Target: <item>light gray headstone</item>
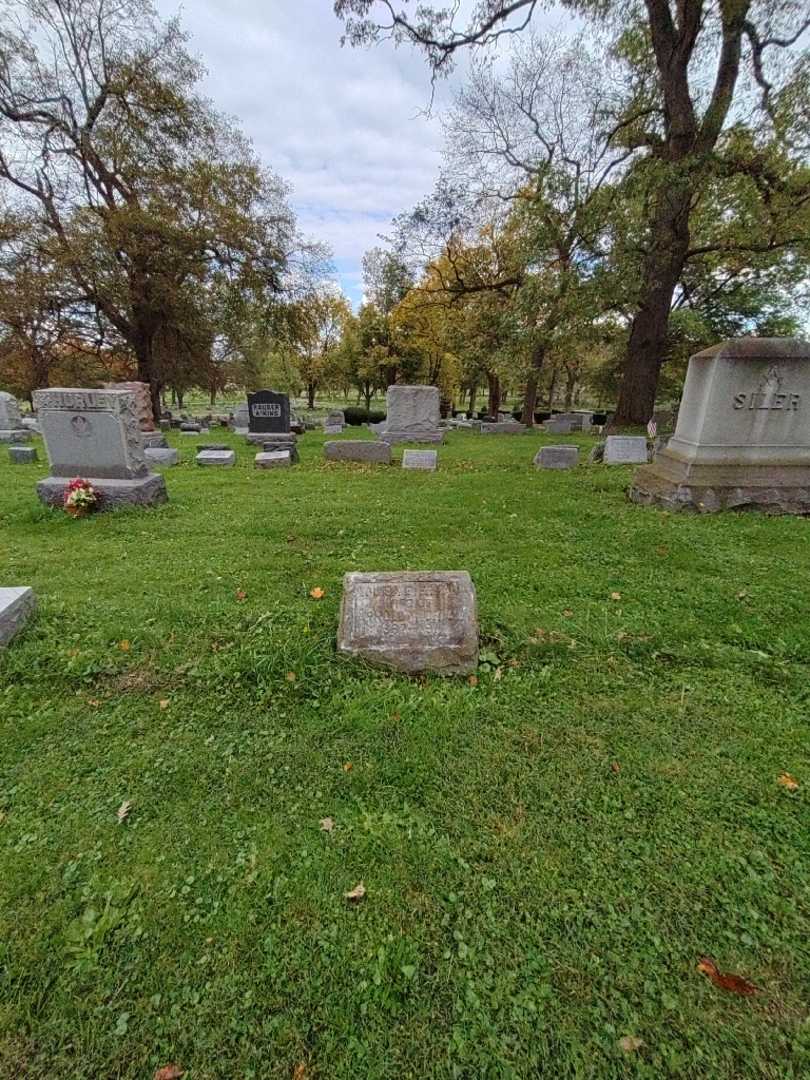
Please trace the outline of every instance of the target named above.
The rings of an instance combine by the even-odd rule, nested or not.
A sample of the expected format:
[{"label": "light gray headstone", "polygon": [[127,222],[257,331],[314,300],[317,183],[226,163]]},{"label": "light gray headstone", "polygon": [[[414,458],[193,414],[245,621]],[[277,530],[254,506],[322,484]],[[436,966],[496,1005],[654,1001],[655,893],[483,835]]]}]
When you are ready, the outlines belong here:
[{"label": "light gray headstone", "polygon": [[389,443],[364,440],[342,440],[324,443],[324,455],[326,460],[333,461],[349,461],[365,463],[375,463],[390,464],[392,456],[391,447]]},{"label": "light gray headstone", "polygon": [[254,461],[257,468],[268,469],[282,467],[290,467],[292,464],[291,454],[289,450],[281,451],[269,451],[256,454]]},{"label": "light gray headstone", "polygon": [[380,438],[393,443],[410,441],[423,442],[441,442],[444,434],[440,426],[440,394],[437,387],[420,385],[413,386],[395,385],[389,387],[387,393],[387,416],[382,429],[376,428]]},{"label": "light gray headstone", "polygon": [[480,428],[481,434],[525,434],[527,431],[526,427],[514,420],[500,422],[482,422]]},{"label": "light gray headstone", "polygon": [[646,436],[621,436],[611,435],[606,438],[603,460],[605,464],[642,464],[648,461],[648,448]]},{"label": "light gray headstone", "polygon": [[560,446],[545,446],[539,450],[534,460],[535,467],[542,469],[556,469],[561,470],[573,468],[578,464],[579,449],[572,445],[562,445]]},{"label": "light gray headstone", "polygon": [[232,450],[219,451],[219,450],[199,451],[196,457],[196,463],[201,466],[226,467],[231,467],[235,465],[236,461],[236,453]]},{"label": "light gray headstone", "polygon": [[130,480],[144,478],[149,472],[145,456],[133,395],[129,391],[81,389],[47,389],[33,392],[34,401],[47,450],[53,477],[76,477]]},{"label": "light gray headstone", "polygon": [[36,606],[36,600],[32,589],[28,587],[0,587],[0,647],[7,645],[15,635],[19,633],[34,613]]},{"label": "light gray headstone", "polygon": [[30,464],[36,462],[38,458],[36,447],[21,446],[17,445],[9,445],[9,457],[12,464]]},{"label": "light gray headstone", "polygon": [[16,399],[13,395],[0,391],[0,442],[12,443],[27,442],[30,437],[30,431],[21,419],[19,407]]},{"label": "light gray headstone", "polygon": [[444,675],[473,673],[478,666],[478,628],[475,590],[468,572],[427,572],[350,573],[345,576],[338,641],[338,652],[408,673],[433,672]]},{"label": "light gray headstone", "polygon": [[407,449],[403,452],[402,465],[403,469],[411,469],[427,471],[436,471],[438,462],[438,455],[436,450],[417,450]]},{"label": "light gray headstone", "polygon": [[145,454],[147,461],[154,465],[166,467],[176,466],[179,462],[179,453],[176,449],[155,447],[155,448],[145,448]]},{"label": "light gray headstone", "polygon": [[570,434],[579,429],[575,422],[569,419],[554,417],[544,422],[543,426],[544,430],[547,434]]}]

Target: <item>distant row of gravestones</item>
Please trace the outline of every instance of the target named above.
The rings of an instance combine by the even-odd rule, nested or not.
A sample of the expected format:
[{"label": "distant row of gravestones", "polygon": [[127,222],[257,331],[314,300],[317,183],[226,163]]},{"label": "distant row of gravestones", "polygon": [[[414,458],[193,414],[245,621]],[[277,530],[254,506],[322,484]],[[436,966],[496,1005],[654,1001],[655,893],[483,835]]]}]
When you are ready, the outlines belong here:
[{"label": "distant row of gravestones", "polygon": [[[691,359],[675,435],[650,465],[641,465],[629,493],[634,501],[678,508],[687,506],[706,511],[737,507],[810,515],[810,426],[806,410],[810,392],[810,345],[794,339],[740,339],[709,349]],[[345,575],[337,645],[340,653],[408,673],[470,674],[477,669],[479,643],[476,593],[470,574],[465,571],[356,573]],[[68,481],[57,470],[81,457],[81,444],[94,445],[93,466],[113,494],[125,485],[141,494],[133,501],[159,501],[154,483],[163,479],[149,474],[131,394],[124,391],[53,390],[40,392],[35,399],[55,475],[40,484],[45,501]],[[437,442],[431,399],[429,416],[419,409],[432,388],[405,387],[389,401],[389,414],[379,441],[387,447],[403,438]],[[0,645],[5,644],[24,624],[34,609],[34,596],[29,588],[0,589]],[[565,450],[570,458],[575,447],[544,447],[540,451]],[[69,468],[70,476],[86,470]]]}]

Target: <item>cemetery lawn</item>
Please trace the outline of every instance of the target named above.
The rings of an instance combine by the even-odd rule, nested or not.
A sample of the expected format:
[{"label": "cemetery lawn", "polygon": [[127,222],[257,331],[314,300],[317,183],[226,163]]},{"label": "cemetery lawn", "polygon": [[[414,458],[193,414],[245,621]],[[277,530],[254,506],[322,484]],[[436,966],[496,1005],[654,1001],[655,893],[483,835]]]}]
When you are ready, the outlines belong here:
[{"label": "cemetery lawn", "polygon": [[[166,472],[170,504],[75,522],[36,503],[34,485],[47,467],[0,464],[0,584],[34,586],[40,615],[0,659],[0,1077],[150,1079],[157,1068],[177,1063],[188,1080],[611,1077],[799,1078],[810,1068],[810,589],[810,521],[756,515],[672,516],[625,501],[631,470],[593,465],[570,472],[535,472],[531,460],[542,442],[591,444],[589,438],[449,435],[436,474],[321,462],[321,434],[299,439],[302,463],[292,470],[257,472],[245,442],[217,430],[198,439],[171,435],[185,463]],[[484,650],[478,680],[405,679],[339,659],[334,646],[343,573],[353,570],[467,569],[477,587]],[[198,441],[231,441],[240,457],[234,470],[198,470],[190,453]],[[724,990],[696,969],[703,955],[760,988],[752,997]],[[359,903],[343,899],[361,881],[368,892]]]}]

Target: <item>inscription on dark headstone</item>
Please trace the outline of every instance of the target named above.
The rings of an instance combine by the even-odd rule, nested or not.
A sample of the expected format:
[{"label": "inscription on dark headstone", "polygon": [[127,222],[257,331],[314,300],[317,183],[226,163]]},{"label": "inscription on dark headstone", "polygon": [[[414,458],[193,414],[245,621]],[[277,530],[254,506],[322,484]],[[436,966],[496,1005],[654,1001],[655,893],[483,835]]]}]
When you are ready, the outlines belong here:
[{"label": "inscription on dark headstone", "polygon": [[269,390],[262,390],[248,395],[248,414],[249,432],[254,433],[287,433],[291,432],[290,419],[290,404],[288,395]]}]

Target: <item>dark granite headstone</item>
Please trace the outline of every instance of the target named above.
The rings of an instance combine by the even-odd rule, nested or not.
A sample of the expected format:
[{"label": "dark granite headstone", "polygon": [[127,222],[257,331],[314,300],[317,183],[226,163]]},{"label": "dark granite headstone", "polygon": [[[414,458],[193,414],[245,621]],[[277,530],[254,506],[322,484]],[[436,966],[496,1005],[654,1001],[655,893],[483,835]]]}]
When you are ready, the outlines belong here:
[{"label": "dark granite headstone", "polygon": [[287,433],[291,432],[290,419],[290,404],[288,395],[269,390],[263,390],[248,395],[249,433]]}]

